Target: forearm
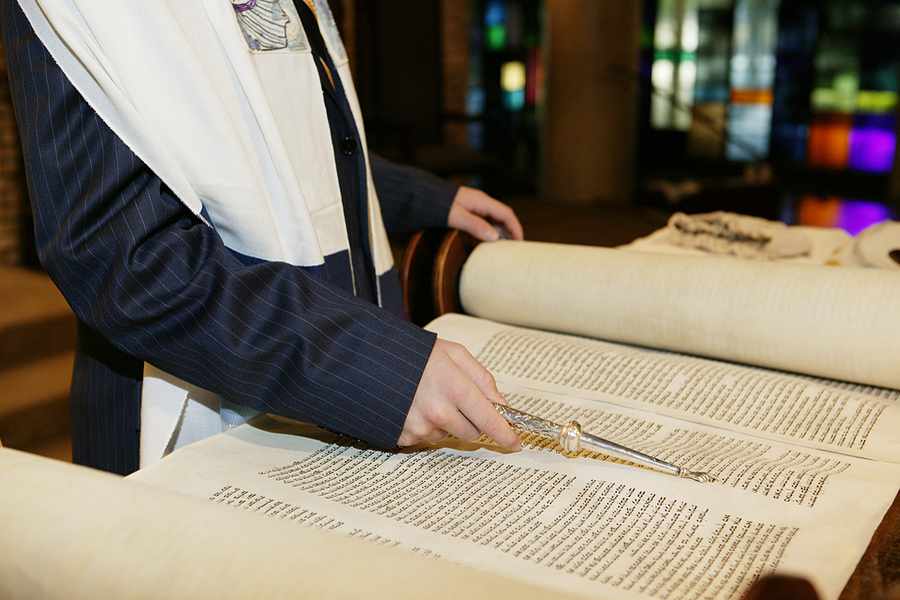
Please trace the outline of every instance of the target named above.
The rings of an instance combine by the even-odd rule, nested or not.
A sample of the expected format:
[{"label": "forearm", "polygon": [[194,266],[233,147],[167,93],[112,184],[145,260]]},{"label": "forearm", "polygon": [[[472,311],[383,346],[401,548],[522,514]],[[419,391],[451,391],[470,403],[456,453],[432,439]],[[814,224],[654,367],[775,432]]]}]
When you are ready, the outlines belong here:
[{"label": "forearm", "polygon": [[[132,202],[116,223],[118,244],[85,239],[81,251],[52,242],[40,252],[50,272],[80,318],[126,352],[194,384],[213,391],[234,402],[260,410],[310,421],[387,448],[395,443],[433,343],[432,335],[394,318],[378,309],[334,290],[303,269],[280,263],[244,264],[223,247],[215,232],[188,216],[176,217],[152,233],[141,232],[139,202]],[[158,212],[181,212],[176,199],[161,197]],[[137,243],[131,246],[130,234],[135,233]]]},{"label": "forearm", "polygon": [[387,230],[392,233],[404,233],[424,228],[435,227],[446,227],[450,209],[459,186],[416,168],[396,164],[372,154],[371,161],[373,176],[381,205],[383,219]]}]

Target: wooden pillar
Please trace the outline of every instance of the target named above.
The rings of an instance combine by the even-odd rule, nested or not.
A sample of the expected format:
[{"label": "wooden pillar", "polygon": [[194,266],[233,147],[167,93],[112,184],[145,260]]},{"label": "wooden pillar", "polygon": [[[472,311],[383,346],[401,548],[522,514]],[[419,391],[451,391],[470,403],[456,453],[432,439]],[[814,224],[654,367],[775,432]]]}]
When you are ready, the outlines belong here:
[{"label": "wooden pillar", "polygon": [[637,79],[641,20],[641,2],[633,0],[547,0],[548,41],[547,52],[546,108],[543,136],[542,198],[557,203],[587,205],[627,204],[631,202],[634,188],[634,167],[636,150],[639,84]]},{"label": "wooden pillar", "polygon": [[357,25],[355,3],[351,0],[339,0],[330,2],[331,8],[339,29],[350,63],[351,72],[355,77],[356,71],[356,29]]},{"label": "wooden pillar", "polygon": [[6,65],[2,46],[0,46],[0,266],[33,265],[37,264],[34,248],[31,216],[28,204],[19,142],[10,93],[7,83]]},{"label": "wooden pillar", "polygon": [[[443,83],[443,110],[446,115],[466,115],[466,101],[469,85],[469,62],[470,48],[469,41],[472,23],[472,3],[457,0],[441,0],[441,22]],[[467,124],[462,120],[446,120],[444,124],[444,140],[447,144],[455,146],[468,146]]]}]

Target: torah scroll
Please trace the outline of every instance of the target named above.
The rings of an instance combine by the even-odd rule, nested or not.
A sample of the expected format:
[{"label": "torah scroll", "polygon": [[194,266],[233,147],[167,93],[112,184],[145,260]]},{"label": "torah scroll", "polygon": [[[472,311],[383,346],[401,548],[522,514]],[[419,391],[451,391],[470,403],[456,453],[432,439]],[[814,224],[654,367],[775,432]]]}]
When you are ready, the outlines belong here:
[{"label": "torah scroll", "polygon": [[2,448],[0,460],[0,599],[89,599],[214,598],[218,600],[252,598],[319,598],[340,599],[377,598],[408,599],[499,598],[505,596],[537,600],[546,597],[545,590],[503,577],[322,530],[274,520],[248,510],[241,511],[90,470]]},{"label": "torah scroll", "polygon": [[464,266],[459,290],[466,313],[506,323],[697,355],[881,387],[900,388],[900,273],[878,270],[767,263],[723,257],[672,256],[593,247],[507,241],[479,245]]}]

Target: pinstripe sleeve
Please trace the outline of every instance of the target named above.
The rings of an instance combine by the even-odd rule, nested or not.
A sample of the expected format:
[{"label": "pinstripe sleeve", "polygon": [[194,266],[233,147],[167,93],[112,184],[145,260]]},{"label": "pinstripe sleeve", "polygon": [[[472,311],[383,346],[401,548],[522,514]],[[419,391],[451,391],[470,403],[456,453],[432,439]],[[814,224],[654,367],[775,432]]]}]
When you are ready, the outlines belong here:
[{"label": "pinstripe sleeve", "polygon": [[447,228],[450,209],[460,186],[416,168],[397,164],[372,154],[371,160],[372,174],[381,205],[383,219],[387,230],[392,233],[406,233],[425,228]]},{"label": "pinstripe sleeve", "polygon": [[87,105],[38,41],[13,0],[0,0],[0,25],[3,29],[14,103],[21,138],[41,260],[79,318],[125,352],[245,406],[315,423],[383,447],[394,447],[434,342],[435,336],[333,288],[302,268],[276,262],[249,263],[227,250],[219,236],[193,216]]}]

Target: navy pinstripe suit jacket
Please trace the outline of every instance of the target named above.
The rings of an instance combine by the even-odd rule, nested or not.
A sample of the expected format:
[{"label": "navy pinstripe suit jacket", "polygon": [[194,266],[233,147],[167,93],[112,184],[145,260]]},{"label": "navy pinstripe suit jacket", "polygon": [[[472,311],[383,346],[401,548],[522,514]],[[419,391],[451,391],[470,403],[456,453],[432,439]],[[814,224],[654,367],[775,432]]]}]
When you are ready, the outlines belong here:
[{"label": "navy pinstripe suit jacket", "polygon": [[[327,268],[347,257],[329,257],[323,269],[303,269],[283,263],[254,260],[228,250],[217,233],[194,217],[86,104],[40,43],[15,0],[0,0],[0,19],[41,261],[79,318],[79,339],[71,394],[74,461],[125,475],[138,468],[142,365],[145,360],[174,375],[251,408],[313,422],[382,447],[394,447],[434,341],[434,336],[348,292],[350,282],[334,280],[348,270]],[[444,225],[456,188],[420,172],[373,159],[373,171],[388,230]],[[357,195],[365,190],[364,170],[358,164],[338,167],[342,193]],[[336,121],[340,111],[328,110],[334,137],[348,123]],[[398,298],[395,273],[382,284]],[[340,96],[337,108],[347,104]]]}]

